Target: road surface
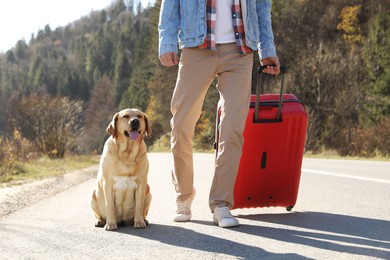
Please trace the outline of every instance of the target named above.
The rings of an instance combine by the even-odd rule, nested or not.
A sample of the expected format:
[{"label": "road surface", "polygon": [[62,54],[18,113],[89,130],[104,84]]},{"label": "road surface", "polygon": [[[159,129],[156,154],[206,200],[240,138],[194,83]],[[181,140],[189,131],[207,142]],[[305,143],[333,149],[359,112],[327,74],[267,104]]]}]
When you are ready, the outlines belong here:
[{"label": "road surface", "polygon": [[213,154],[195,154],[195,185],[198,192],[193,204],[193,217],[190,223],[175,223],[171,221],[175,206],[175,196],[170,173],[170,155],[166,153],[149,153],[150,164],[149,181],[153,197],[148,219],[150,224],[146,229],[138,230],[131,227],[122,227],[113,233],[94,226],[94,217],[89,205],[90,196],[96,181],[90,178],[56,194],[51,194],[0,218],[0,259],[187,259],[390,259],[390,162],[354,161],[319,159],[304,159],[298,200],[296,205],[290,213],[283,208],[264,208],[235,210],[231,212],[239,219],[241,226],[224,230],[214,225],[208,207],[208,193],[212,178]]}]

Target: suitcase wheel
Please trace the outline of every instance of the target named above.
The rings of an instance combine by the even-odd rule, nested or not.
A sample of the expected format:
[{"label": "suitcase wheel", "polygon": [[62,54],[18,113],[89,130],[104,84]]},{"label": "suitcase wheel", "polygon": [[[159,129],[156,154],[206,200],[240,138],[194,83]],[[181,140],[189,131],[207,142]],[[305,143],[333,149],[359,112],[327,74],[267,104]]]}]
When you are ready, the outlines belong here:
[{"label": "suitcase wheel", "polygon": [[286,207],[286,209],[287,211],[291,211],[293,207],[294,206],[290,206]]}]

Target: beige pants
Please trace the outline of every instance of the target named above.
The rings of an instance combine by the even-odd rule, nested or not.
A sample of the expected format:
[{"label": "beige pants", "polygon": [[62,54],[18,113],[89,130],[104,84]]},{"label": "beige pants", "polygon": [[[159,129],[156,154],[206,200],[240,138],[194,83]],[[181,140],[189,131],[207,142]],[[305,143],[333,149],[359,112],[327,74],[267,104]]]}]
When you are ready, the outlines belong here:
[{"label": "beige pants", "polygon": [[219,128],[220,134],[218,152],[215,163],[215,171],[209,199],[209,205],[212,212],[216,206],[227,206],[231,208],[234,202],[233,197],[234,185],[238,169],[243,141],[242,133],[249,108],[249,101],[253,60],[253,54],[242,55],[237,52],[237,45],[233,44],[222,44],[218,46],[216,51],[211,51],[192,48],[183,49],[179,65],[179,70],[176,85],[171,102],[171,111],[173,115],[171,122],[171,147],[173,158],[172,178],[176,189],[178,202],[184,202],[190,197],[193,191],[193,138],[195,126],[200,116],[206,93],[216,75],[218,79],[217,88],[220,94],[221,115]]}]

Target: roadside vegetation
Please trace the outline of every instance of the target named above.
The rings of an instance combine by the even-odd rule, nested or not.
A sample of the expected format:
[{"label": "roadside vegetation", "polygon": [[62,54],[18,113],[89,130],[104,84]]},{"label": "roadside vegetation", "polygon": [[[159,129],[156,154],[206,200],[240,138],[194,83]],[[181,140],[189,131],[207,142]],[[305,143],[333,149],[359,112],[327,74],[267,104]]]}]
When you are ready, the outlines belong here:
[{"label": "roadside vegetation", "polygon": [[9,156],[4,156],[1,161],[0,170],[0,183],[12,184],[13,185],[26,182],[55,176],[59,176],[72,171],[85,168],[99,164],[99,155],[67,155],[60,159],[53,159],[47,156],[35,156],[37,157],[22,160],[21,158],[17,159],[14,155]]},{"label": "roadside vegetation", "polygon": [[97,165],[99,161],[99,157],[91,155],[79,155],[77,156],[71,156],[58,160],[53,160],[47,157],[42,157],[38,159],[27,161],[29,162],[22,162],[18,164],[17,171],[11,172],[6,173],[0,176],[0,183],[11,183],[15,184],[31,180],[35,180],[55,176],[59,176],[72,171],[85,168],[92,166]]}]

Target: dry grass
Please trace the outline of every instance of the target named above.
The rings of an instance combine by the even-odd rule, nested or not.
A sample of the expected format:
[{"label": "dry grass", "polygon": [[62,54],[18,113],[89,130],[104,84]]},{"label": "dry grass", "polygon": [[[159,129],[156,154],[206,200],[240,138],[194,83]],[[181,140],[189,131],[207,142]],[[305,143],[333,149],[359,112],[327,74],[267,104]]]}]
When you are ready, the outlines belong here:
[{"label": "dry grass", "polygon": [[86,156],[67,156],[63,159],[50,159],[47,157],[42,157],[38,159],[31,161],[27,163],[18,163],[18,171],[16,171],[12,174],[8,174],[0,176],[0,183],[11,183],[45,178],[47,177],[58,176],[73,170],[85,168],[95,165],[99,163],[99,156],[93,155]]},{"label": "dry grass", "polygon": [[[41,179],[54,176],[58,176],[74,170],[85,168],[98,164],[100,156],[96,155],[84,155],[82,156],[67,156],[63,159],[49,159],[48,157],[44,157],[25,163],[18,163],[17,170],[10,174],[0,175],[0,183],[9,184],[34,180]],[[379,156],[366,158],[362,157],[344,157],[337,154],[337,152],[331,151],[326,151],[319,153],[306,152],[303,157],[312,158],[341,159],[356,160],[368,160],[389,161],[390,158],[385,156]],[[153,149],[153,152],[160,152],[166,150]],[[208,152],[212,153],[215,151],[201,151],[204,152]]]}]

